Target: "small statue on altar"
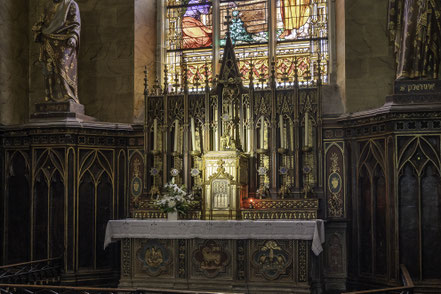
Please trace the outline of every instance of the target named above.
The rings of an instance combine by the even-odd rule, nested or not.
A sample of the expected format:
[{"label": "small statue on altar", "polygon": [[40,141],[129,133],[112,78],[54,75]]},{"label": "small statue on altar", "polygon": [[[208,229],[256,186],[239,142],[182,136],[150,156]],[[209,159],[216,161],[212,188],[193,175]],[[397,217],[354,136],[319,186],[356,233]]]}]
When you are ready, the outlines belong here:
[{"label": "small statue on altar", "polygon": [[73,0],[49,0],[39,21],[33,27],[35,42],[40,43],[40,53],[39,60],[42,64],[45,83],[45,101],[65,102],[71,100],[79,103],[78,94],[77,60],[80,38],[80,14],[78,4]]},{"label": "small statue on altar", "polygon": [[393,42],[397,65],[396,74],[396,79],[409,79],[418,78],[437,79],[439,74],[440,60],[441,56],[441,5],[439,1],[427,0],[389,0],[389,29],[391,41]]},{"label": "small statue on altar", "polygon": [[231,127],[232,126],[228,125],[225,133],[221,136],[220,140],[221,148],[222,151],[231,150],[236,150],[236,144],[234,139],[232,138],[231,133]]}]

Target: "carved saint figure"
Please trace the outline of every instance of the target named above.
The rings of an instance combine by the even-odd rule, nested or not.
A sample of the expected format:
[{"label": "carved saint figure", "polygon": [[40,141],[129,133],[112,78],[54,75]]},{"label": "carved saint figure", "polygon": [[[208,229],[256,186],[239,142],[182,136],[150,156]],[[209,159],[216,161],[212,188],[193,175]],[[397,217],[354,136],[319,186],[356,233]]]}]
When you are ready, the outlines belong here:
[{"label": "carved saint figure", "polygon": [[391,40],[394,44],[394,48],[396,59],[396,79],[402,79],[425,78],[434,79],[438,78],[440,62],[441,46],[441,4],[439,0],[389,0],[389,28]]},{"label": "carved saint figure", "polygon": [[73,0],[49,0],[39,21],[33,27],[35,41],[41,44],[39,60],[43,66],[43,72],[45,83],[45,101],[64,102],[70,100],[79,103],[78,96],[77,63],[77,59],[80,37],[80,14],[78,4]]},{"label": "carved saint figure", "polygon": [[230,125],[227,125],[225,133],[221,136],[220,140],[221,144],[221,149],[222,151],[229,150],[236,150],[236,143],[233,137],[233,136]]}]

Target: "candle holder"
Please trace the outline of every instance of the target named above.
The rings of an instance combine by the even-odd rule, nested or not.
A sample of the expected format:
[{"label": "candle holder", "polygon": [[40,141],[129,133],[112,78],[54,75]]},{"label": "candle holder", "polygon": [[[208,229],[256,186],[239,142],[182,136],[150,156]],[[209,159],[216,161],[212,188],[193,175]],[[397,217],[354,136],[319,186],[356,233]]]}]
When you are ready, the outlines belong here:
[{"label": "candle holder", "polygon": [[194,150],[190,152],[190,155],[194,157],[197,157],[201,155],[201,152],[197,150]]},{"label": "candle holder", "polygon": [[268,151],[268,149],[258,148],[256,151],[256,153],[261,154],[266,154]]},{"label": "candle holder", "polygon": [[313,190],[310,184],[308,183],[307,182],[304,186],[302,191],[304,195],[305,200],[306,199],[310,197],[312,197],[313,191]]},{"label": "candle holder", "polygon": [[282,185],[279,191],[279,194],[282,200],[286,198],[284,197],[289,193],[289,189],[287,185],[285,184],[283,185]]},{"label": "candle holder", "polygon": [[159,150],[151,150],[151,154],[156,156],[157,155],[161,154],[161,151]]},{"label": "candle holder", "polygon": [[302,149],[303,152],[308,152],[312,151],[312,146],[303,146]]},{"label": "candle holder", "polygon": [[287,150],[286,148],[278,148],[277,152],[278,150],[278,153],[283,154],[284,154],[288,151]]},{"label": "candle holder", "polygon": [[159,186],[158,188],[155,184],[154,186],[152,186],[149,192],[150,196],[151,194],[151,199],[155,200],[154,199],[160,194],[160,191]]}]

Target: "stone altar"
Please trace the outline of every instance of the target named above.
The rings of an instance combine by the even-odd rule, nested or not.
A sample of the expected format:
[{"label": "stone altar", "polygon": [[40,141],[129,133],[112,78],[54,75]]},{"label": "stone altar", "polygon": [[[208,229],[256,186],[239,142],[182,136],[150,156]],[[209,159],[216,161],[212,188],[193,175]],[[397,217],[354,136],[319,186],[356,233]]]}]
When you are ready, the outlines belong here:
[{"label": "stone altar", "polygon": [[121,287],[146,287],[220,291],[258,293],[279,293],[284,292],[311,293],[311,271],[316,255],[320,254],[324,240],[324,222],[320,220],[285,221],[281,220],[263,221],[178,221],[125,219],[127,220],[110,220],[106,229],[105,247],[112,241],[121,240]]}]

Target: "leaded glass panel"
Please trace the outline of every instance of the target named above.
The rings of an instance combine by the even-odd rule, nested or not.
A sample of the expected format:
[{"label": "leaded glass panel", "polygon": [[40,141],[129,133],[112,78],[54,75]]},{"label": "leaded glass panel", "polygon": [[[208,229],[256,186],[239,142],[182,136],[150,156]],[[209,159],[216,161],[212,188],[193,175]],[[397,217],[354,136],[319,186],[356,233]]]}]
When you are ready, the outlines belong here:
[{"label": "leaded glass panel", "polygon": [[221,46],[225,46],[225,42],[227,27],[225,20],[228,12],[231,18],[230,31],[233,44],[239,45],[242,44],[251,44],[264,43],[268,42],[268,13],[267,0],[230,1],[224,1],[222,0],[220,4],[221,34]]},{"label": "leaded glass panel", "polygon": [[328,49],[328,5],[327,0],[253,0],[238,0],[234,1],[220,0],[166,0],[167,9],[166,30],[166,63],[168,67],[168,80],[170,85],[177,82],[182,83],[182,68],[186,67],[189,88],[204,88],[206,70],[210,81],[217,61],[221,60],[227,28],[229,24],[231,36],[237,56],[238,65],[245,86],[249,85],[249,74],[253,63],[254,85],[266,85],[270,74],[271,60],[275,60],[276,80],[278,85],[292,83],[297,73],[298,81],[302,84],[318,81],[319,72],[323,83],[327,83],[329,54]]}]

